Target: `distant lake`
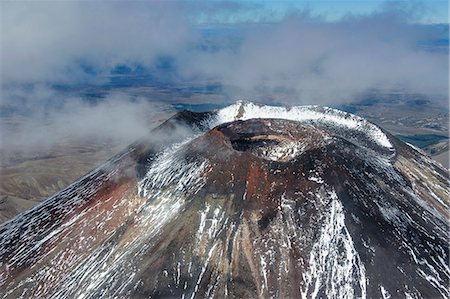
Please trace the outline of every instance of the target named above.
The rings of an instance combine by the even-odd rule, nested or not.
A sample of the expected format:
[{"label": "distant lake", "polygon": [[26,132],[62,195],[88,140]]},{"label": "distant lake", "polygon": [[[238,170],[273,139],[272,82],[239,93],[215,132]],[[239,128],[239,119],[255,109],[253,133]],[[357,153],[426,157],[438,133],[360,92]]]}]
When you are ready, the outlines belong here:
[{"label": "distant lake", "polygon": [[448,138],[447,136],[439,135],[428,134],[424,135],[396,135],[399,139],[403,141],[411,144],[420,148],[423,148],[430,145],[435,144],[443,140],[447,140]]},{"label": "distant lake", "polygon": [[178,111],[185,110],[189,110],[193,112],[206,112],[222,108],[228,105],[230,105],[225,103],[213,104],[209,103],[197,104],[177,103],[176,104],[172,104],[172,107]]}]

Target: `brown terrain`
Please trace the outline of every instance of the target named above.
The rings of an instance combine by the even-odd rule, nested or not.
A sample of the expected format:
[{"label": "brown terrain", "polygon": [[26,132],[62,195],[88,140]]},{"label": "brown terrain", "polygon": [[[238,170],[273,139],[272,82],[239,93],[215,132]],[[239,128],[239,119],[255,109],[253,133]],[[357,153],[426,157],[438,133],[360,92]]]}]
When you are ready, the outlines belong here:
[{"label": "brown terrain", "polygon": [[0,166],[0,222],[3,222],[13,217],[19,213],[35,205],[41,201],[49,197],[56,192],[66,187],[74,181],[105,161],[121,150],[123,146],[111,144],[107,142],[83,144],[70,142],[66,142],[57,146],[47,153],[38,155],[31,158],[24,156],[11,158]]}]

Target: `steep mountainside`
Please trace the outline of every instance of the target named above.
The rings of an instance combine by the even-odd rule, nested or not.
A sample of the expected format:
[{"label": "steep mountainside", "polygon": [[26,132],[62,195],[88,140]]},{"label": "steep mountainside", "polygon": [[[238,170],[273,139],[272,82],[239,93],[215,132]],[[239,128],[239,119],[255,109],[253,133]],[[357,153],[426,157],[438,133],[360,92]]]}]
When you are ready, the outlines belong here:
[{"label": "steep mountainside", "polygon": [[447,298],[450,272],[448,265],[449,251],[448,246],[449,186],[448,173],[424,155],[359,117],[332,109],[310,106],[287,108],[238,103],[215,112],[199,114],[185,111],[166,122],[155,133],[159,142],[144,142],[132,146],[83,178],[38,206],[18,216],[0,227],[0,298],[30,297],[35,298],[206,298],[356,298]]}]

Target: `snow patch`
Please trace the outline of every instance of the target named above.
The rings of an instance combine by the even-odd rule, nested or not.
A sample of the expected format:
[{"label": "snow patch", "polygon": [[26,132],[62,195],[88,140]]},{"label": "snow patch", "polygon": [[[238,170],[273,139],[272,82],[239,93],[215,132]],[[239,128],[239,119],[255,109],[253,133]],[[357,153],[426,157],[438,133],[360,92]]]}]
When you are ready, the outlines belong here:
[{"label": "snow patch", "polygon": [[273,161],[287,161],[291,160],[303,152],[306,146],[304,143],[297,141],[291,141],[289,142],[285,141],[273,146],[266,147],[262,153],[263,158]]}]

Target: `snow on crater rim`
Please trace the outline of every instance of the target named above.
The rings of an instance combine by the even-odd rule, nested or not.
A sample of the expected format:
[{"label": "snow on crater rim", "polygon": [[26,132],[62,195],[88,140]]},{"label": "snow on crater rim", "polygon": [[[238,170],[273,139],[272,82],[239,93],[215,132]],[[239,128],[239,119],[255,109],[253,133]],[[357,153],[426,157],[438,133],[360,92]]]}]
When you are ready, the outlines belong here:
[{"label": "snow on crater rim", "polygon": [[224,123],[239,120],[246,120],[256,118],[283,119],[297,121],[316,121],[330,124],[348,129],[353,129],[366,135],[371,140],[378,145],[385,148],[391,148],[393,147],[388,138],[378,127],[362,118],[355,115],[327,107],[322,107],[314,105],[283,107],[263,105],[259,105],[249,102],[238,101],[238,102],[222,109],[218,110],[216,119],[211,127]]}]

